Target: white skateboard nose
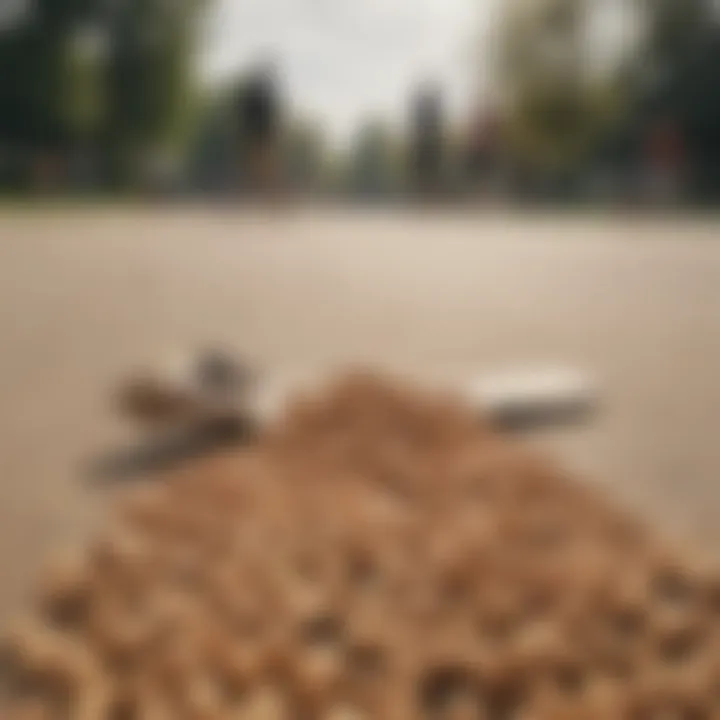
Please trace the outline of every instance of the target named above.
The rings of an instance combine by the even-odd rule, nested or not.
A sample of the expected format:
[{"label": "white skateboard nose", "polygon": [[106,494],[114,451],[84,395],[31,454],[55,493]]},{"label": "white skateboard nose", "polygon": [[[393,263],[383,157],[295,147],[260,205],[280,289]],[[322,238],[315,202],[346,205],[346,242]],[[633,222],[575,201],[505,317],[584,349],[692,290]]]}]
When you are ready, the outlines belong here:
[{"label": "white skateboard nose", "polygon": [[551,366],[544,368],[511,370],[489,375],[469,384],[464,393],[466,399],[476,411],[501,425],[533,426],[553,423],[563,418],[587,413],[597,405],[599,395],[596,381],[587,373],[575,368],[562,366]]}]

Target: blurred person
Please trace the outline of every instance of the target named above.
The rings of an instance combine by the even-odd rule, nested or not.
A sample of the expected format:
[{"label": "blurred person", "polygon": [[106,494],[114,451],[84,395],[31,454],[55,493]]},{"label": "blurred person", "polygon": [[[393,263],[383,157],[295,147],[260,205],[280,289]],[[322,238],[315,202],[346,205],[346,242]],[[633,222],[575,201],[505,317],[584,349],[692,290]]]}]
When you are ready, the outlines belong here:
[{"label": "blurred person", "polygon": [[277,84],[277,73],[274,63],[265,63],[253,72],[241,90],[238,105],[238,112],[245,155],[247,162],[248,180],[251,190],[266,193],[274,193],[279,187],[279,142],[281,118],[281,105]]},{"label": "blurred person", "polygon": [[678,201],[682,192],[686,157],[684,137],[677,121],[670,116],[664,116],[649,125],[644,144],[644,188],[646,198],[652,202],[664,203]]},{"label": "blurred person", "polygon": [[465,163],[466,163],[466,178],[473,191],[479,191],[483,193],[498,191],[502,183],[502,174],[500,152],[500,122],[498,117],[491,113],[478,113],[473,116],[467,139]]},{"label": "blurred person", "polygon": [[375,118],[369,118],[362,122],[355,135],[350,150],[347,171],[348,187],[355,196],[365,200],[384,201],[393,198],[398,190],[395,160],[397,149],[397,139],[385,121]]},{"label": "blurred person", "polygon": [[440,89],[432,83],[423,83],[413,100],[411,113],[410,168],[411,180],[414,190],[422,196],[436,195],[442,190],[444,118],[442,96]]}]

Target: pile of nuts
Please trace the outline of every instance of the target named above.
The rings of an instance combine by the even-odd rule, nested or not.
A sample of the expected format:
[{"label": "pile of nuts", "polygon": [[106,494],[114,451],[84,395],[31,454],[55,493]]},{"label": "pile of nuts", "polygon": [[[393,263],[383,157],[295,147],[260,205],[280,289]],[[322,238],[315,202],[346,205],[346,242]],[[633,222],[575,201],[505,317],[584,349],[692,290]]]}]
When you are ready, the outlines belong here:
[{"label": "pile of nuts", "polygon": [[702,720],[720,717],[720,577],[692,570],[635,520],[608,504],[595,490],[572,481],[550,463],[478,423],[460,403],[359,374],[343,380],[323,397],[296,402],[283,421],[251,448],[199,461],[173,473],[166,482],[134,490],[114,513],[112,527],[81,556],[66,558],[45,575],[31,619],[14,627],[7,654],[8,718],[88,720],[360,720],[373,718],[453,720]]}]

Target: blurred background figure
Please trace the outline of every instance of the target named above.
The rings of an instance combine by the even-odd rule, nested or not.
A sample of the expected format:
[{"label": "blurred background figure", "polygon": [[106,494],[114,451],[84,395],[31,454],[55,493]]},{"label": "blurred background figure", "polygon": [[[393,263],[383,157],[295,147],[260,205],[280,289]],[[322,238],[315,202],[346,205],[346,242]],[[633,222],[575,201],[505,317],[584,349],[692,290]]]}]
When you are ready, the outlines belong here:
[{"label": "blurred background figure", "polygon": [[436,197],[443,191],[444,167],[444,140],[445,122],[442,91],[434,82],[426,81],[418,88],[411,105],[410,150],[410,182],[416,194],[421,197]]},{"label": "blurred background figure", "polygon": [[383,121],[377,118],[369,118],[361,124],[352,141],[347,166],[347,187],[352,197],[362,200],[376,202],[398,197],[400,188],[400,180],[398,172],[398,146],[391,130]]},{"label": "blurred background figure", "polygon": [[645,189],[648,200],[655,204],[673,204],[679,200],[685,184],[684,179],[685,157],[684,139],[678,123],[672,116],[659,118],[648,127],[645,150]]},{"label": "blurred background figure", "polygon": [[267,61],[261,64],[250,73],[245,83],[241,85],[237,100],[238,125],[242,136],[242,147],[241,158],[246,164],[246,179],[249,190],[255,193],[274,193],[279,189],[280,177],[280,167],[279,148],[282,114],[278,85],[278,73],[275,63]]},{"label": "blurred background figure", "polygon": [[502,165],[502,154],[501,139],[502,127],[500,118],[490,111],[478,108],[471,115],[468,129],[464,163],[464,180],[472,197],[479,198],[501,193],[504,177]]}]

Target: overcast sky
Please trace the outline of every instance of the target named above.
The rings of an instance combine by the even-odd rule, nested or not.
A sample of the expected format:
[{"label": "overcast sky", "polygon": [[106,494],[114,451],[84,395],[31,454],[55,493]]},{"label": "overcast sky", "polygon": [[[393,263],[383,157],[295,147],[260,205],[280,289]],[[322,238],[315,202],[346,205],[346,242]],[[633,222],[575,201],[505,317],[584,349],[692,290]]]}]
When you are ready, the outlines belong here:
[{"label": "overcast sky", "polygon": [[369,116],[379,116],[394,122],[401,121],[404,115],[409,88],[420,79],[429,77],[443,83],[452,113],[459,115],[473,97],[472,88],[477,82],[477,54],[478,38],[491,21],[491,8],[497,0],[219,0],[219,7],[209,26],[205,68],[205,75],[216,81],[262,55],[276,57],[283,71],[287,91],[294,106],[326,121],[335,137],[341,140],[347,137],[359,121]]},{"label": "overcast sky", "polygon": [[[325,122],[333,138],[344,143],[362,120],[378,117],[396,124],[405,120],[410,90],[425,78],[442,84],[451,117],[466,118],[469,106],[482,97],[487,83],[487,63],[498,11],[504,0],[217,0],[208,22],[201,65],[205,79],[214,84],[261,59],[274,59],[283,73],[285,92],[295,110]],[[615,56],[619,47],[632,45],[633,23],[628,21],[629,0],[596,0],[588,4],[593,14],[593,36],[588,43],[602,62]],[[34,0],[0,0],[0,29],[10,27],[24,16]]]}]

